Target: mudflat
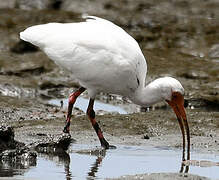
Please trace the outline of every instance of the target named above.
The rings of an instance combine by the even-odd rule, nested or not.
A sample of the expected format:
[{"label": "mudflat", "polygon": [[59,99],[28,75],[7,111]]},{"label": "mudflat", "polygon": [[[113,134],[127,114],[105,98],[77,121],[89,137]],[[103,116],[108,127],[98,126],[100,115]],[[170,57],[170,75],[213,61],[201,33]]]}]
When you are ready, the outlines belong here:
[{"label": "mudflat", "polygon": [[[122,1],[90,2],[89,6],[79,1],[61,1],[60,6],[52,6],[48,3],[38,7],[34,2],[25,4],[20,1],[15,5],[5,3],[0,11],[0,40],[0,124],[13,127],[15,134],[15,140],[28,144],[32,143],[44,138],[48,135],[61,135],[65,123],[66,107],[61,108],[59,104],[54,105],[48,102],[54,99],[62,100],[68,97],[69,93],[79,86],[71,74],[58,67],[38,49],[19,40],[19,32],[32,25],[53,22],[70,22],[81,21],[83,12],[109,19],[123,28],[137,40],[147,60],[148,66],[147,83],[158,77],[165,76],[172,76],[178,79],[183,85],[185,89],[186,108],[191,135],[191,150],[218,156],[219,152],[219,78],[218,29],[219,23],[218,18],[218,2],[213,0],[202,2],[194,0],[190,1],[153,2],[137,1]],[[120,114],[115,112],[97,111],[97,119],[104,133],[105,138],[113,145],[121,145],[155,147],[182,148],[182,138],[178,123],[174,114],[163,102],[147,109],[133,105],[128,99],[114,95],[100,94],[97,98],[100,102],[123,108],[128,114]],[[79,144],[91,144],[98,145],[99,141],[85,113],[76,107],[73,113],[71,128],[71,137]],[[155,173],[119,178],[124,179],[132,178],[143,179],[180,179],[185,178],[176,173]],[[187,174],[189,179],[206,179],[203,177]],[[87,99],[86,91],[82,96]]]}]

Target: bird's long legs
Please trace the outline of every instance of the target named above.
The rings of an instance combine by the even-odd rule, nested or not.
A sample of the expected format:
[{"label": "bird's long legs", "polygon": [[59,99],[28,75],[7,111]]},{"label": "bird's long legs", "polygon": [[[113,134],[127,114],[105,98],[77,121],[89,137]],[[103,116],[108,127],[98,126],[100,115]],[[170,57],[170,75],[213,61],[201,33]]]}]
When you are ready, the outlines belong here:
[{"label": "bird's long legs", "polygon": [[66,124],[63,131],[65,133],[69,133],[70,123],[72,112],[73,106],[78,96],[86,90],[84,87],[80,87],[79,89],[74,92],[70,94],[69,98],[68,107],[68,111],[67,115]]},{"label": "bird's long legs", "polygon": [[96,123],[95,115],[95,111],[93,110],[94,100],[95,99],[90,99],[89,104],[87,110],[87,114],[90,120],[92,125],[96,132],[101,144],[101,146],[105,148],[105,149],[109,149],[110,148],[109,144],[105,139],[99,126],[97,122]]}]

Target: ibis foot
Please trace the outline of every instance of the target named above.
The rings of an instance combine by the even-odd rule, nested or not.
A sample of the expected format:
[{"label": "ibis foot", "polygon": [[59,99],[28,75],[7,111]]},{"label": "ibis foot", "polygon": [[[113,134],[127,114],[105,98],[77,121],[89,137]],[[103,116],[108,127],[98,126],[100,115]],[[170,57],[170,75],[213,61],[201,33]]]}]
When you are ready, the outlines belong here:
[{"label": "ibis foot", "polygon": [[116,149],[116,146],[112,145],[108,145],[110,144],[104,139],[106,138],[101,138],[100,140],[101,146],[105,149]]},{"label": "ibis foot", "polygon": [[69,127],[67,126],[65,126],[63,130],[64,133],[69,133]]},{"label": "ibis foot", "polygon": [[107,149],[116,149],[117,147],[113,145],[109,145],[109,148]]}]

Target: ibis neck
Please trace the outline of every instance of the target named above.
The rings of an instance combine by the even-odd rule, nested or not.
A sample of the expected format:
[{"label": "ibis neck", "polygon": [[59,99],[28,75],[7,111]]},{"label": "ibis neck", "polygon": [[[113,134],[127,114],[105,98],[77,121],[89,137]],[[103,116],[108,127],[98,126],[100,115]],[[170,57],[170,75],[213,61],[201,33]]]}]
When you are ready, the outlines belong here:
[{"label": "ibis neck", "polygon": [[160,90],[159,86],[154,86],[153,82],[144,87],[139,87],[136,91],[132,97],[129,98],[133,101],[133,103],[146,107],[148,107],[154,104],[163,100],[163,98],[161,94],[161,90]]}]

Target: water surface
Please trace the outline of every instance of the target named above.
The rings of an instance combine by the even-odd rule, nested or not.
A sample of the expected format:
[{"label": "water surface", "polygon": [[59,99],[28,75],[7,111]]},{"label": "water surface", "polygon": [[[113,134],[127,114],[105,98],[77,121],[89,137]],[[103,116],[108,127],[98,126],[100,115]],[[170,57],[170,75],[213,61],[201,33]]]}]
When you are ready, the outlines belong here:
[{"label": "water surface", "polygon": [[[122,108],[118,106],[101,102],[102,101],[95,100],[94,106],[94,110],[101,110],[109,112],[117,112],[121,114],[127,114],[127,111],[126,111]],[[76,103],[75,101],[74,107],[76,107],[82,110],[82,111],[86,112],[89,102],[89,99],[84,98],[82,97],[78,97]],[[54,99],[53,99],[48,102],[51,104],[60,106],[60,101],[62,100],[63,102],[63,106],[65,109],[68,105],[68,99]]]},{"label": "water surface", "polygon": [[[180,149],[164,148],[156,148],[140,146],[129,146],[117,145],[117,149],[108,150],[104,153],[97,155],[92,155],[88,153],[77,153],[77,151],[87,151],[99,148],[98,147],[78,144],[73,144],[72,148],[69,153],[64,156],[57,156],[39,155],[36,166],[31,168],[27,171],[24,171],[22,175],[15,175],[12,177],[16,179],[35,180],[44,180],[51,179],[55,180],[86,179],[103,179],[109,177],[118,177],[124,175],[132,175],[146,173],[176,173],[180,171],[181,167],[181,157],[182,153]],[[213,166],[203,167],[197,166],[189,166],[189,173],[207,177],[214,179],[219,178],[219,166]],[[213,162],[219,162],[219,156],[212,154],[205,154],[197,152],[192,152],[191,156],[193,160],[202,161],[206,160]]]}]

